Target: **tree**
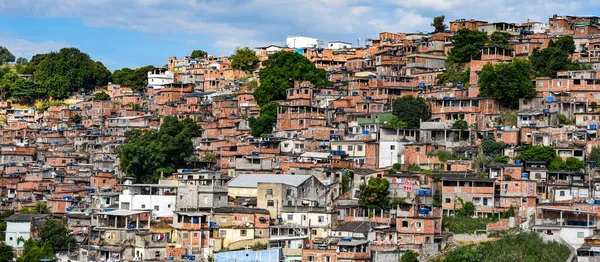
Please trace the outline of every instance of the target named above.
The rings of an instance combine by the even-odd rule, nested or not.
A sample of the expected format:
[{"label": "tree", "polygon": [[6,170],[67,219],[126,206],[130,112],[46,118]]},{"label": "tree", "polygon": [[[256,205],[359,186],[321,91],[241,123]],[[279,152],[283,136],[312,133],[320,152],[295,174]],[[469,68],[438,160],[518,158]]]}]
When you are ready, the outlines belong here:
[{"label": "tree", "polygon": [[551,40],[547,48],[541,50],[539,49],[534,49],[529,59],[533,67],[533,73],[537,76],[544,76],[555,77],[557,71],[590,69],[590,67],[581,64],[570,59],[568,55],[575,51],[575,44],[571,36],[563,36],[555,42]]},{"label": "tree", "polygon": [[452,129],[457,129],[464,130],[468,129],[468,124],[465,120],[461,119],[459,119],[455,121],[452,126]]},{"label": "tree", "polygon": [[26,66],[24,72],[30,74],[34,74],[35,84],[37,85],[35,94],[41,97],[63,98],[80,89],[87,90],[91,90],[98,86],[106,85],[110,79],[110,73],[102,63],[94,61],[86,54],[75,48],[64,48],[57,52],[35,55]]},{"label": "tree", "polygon": [[39,261],[42,259],[54,259],[54,252],[51,245],[48,243],[43,243],[41,246],[33,240],[33,237],[24,242],[24,248],[23,255],[17,259],[17,262],[22,262]]},{"label": "tree", "polygon": [[0,261],[6,262],[11,261],[13,260],[14,255],[12,247],[4,243],[3,243],[1,244],[0,245]]},{"label": "tree", "polygon": [[28,63],[28,59],[27,59],[23,57],[18,57],[20,58],[17,58],[15,63],[18,65],[26,65]]},{"label": "tree", "polygon": [[431,24],[432,28],[433,26],[435,30],[435,32],[440,32],[445,31],[448,27],[445,23],[444,25],[445,16],[443,15],[435,17],[434,17],[433,21]]},{"label": "tree", "polygon": [[580,171],[584,169],[585,169],[585,163],[574,157],[568,157],[565,161],[565,166],[567,170],[574,171]]},{"label": "tree", "polygon": [[210,151],[206,152],[205,152],[202,158],[203,161],[212,162],[216,162],[216,154]]},{"label": "tree", "polygon": [[78,114],[74,115],[72,118],[71,116],[71,121],[76,124],[80,124],[82,119],[80,115]]},{"label": "tree", "polygon": [[598,107],[598,106],[597,102],[593,101],[592,103],[591,101],[590,107],[592,110],[592,111],[596,112],[596,111]]},{"label": "tree", "polygon": [[380,210],[389,208],[389,182],[387,179],[378,177],[373,177],[368,180],[367,184],[361,186],[360,191],[359,204],[370,209]]},{"label": "tree", "polygon": [[508,32],[500,31],[495,31],[491,35],[487,45],[492,47],[505,48],[510,48],[510,44],[509,41],[511,37],[511,36]]},{"label": "tree", "polygon": [[97,101],[101,101],[108,100],[110,99],[110,95],[107,93],[103,91],[102,91],[95,94],[93,100]]},{"label": "tree", "polygon": [[193,50],[190,56],[192,58],[205,58],[208,54],[208,53],[202,50]]},{"label": "tree", "polygon": [[259,118],[249,117],[249,124],[251,128],[251,136],[258,137],[264,134],[268,134],[272,132],[273,128],[273,124],[277,122],[277,108],[279,104],[275,102],[270,102],[260,107],[260,114]]},{"label": "tree", "polygon": [[461,28],[456,34],[451,37],[454,47],[450,51],[448,58],[451,61],[457,63],[469,62],[473,59],[481,59],[481,50],[484,46],[488,39],[487,33],[474,30],[469,30],[465,28]]},{"label": "tree", "polygon": [[418,257],[418,253],[415,253],[417,252],[411,250],[407,250],[402,256],[400,260],[400,262],[419,262]]},{"label": "tree", "polygon": [[524,146],[522,150],[519,154],[515,159],[519,160],[530,161],[546,161],[544,162],[549,163],[556,157],[556,153],[554,148],[550,147],[535,145],[537,146]]},{"label": "tree", "polygon": [[406,122],[409,128],[420,128],[420,122],[429,120],[431,117],[431,110],[430,106],[426,104],[424,99],[420,97],[416,98],[410,95],[398,98],[392,102],[393,113],[399,121]]},{"label": "tree", "polygon": [[11,62],[13,62],[15,61],[15,57],[6,47],[0,46],[0,65]]},{"label": "tree", "polygon": [[231,66],[233,69],[240,70],[247,72],[251,72],[256,66],[260,62],[254,51],[248,48],[249,47],[245,47],[240,49],[236,49],[231,61]]},{"label": "tree", "polygon": [[259,70],[260,86],[254,90],[254,96],[258,105],[263,105],[276,100],[281,100],[286,98],[286,90],[294,87],[294,81],[309,81],[318,88],[332,85],[328,80],[326,70],[316,68],[314,64],[307,58],[299,54],[292,52],[280,52],[270,56],[268,60],[262,62],[263,68]]},{"label": "tree", "polygon": [[596,146],[592,147],[590,154],[588,157],[588,161],[593,161],[597,164],[595,165],[600,165],[600,146]]},{"label": "tree", "polygon": [[385,128],[398,129],[403,129],[408,127],[407,123],[399,120],[398,119],[396,116],[393,116],[387,121],[383,124],[384,129]]},{"label": "tree", "polygon": [[46,203],[44,202],[39,202],[35,204],[34,209],[35,214],[45,214],[50,213],[49,209]]},{"label": "tree", "polygon": [[517,59],[509,63],[505,63],[494,65],[490,63],[485,65],[479,74],[479,96],[484,97],[491,97],[497,100],[503,106],[513,108],[518,106],[518,102],[520,98],[532,98],[536,96],[536,90],[532,80],[532,76],[531,65],[527,60]]},{"label": "tree", "polygon": [[70,249],[73,250],[76,246],[76,242],[75,238],[71,235],[71,231],[67,229],[66,221],[62,219],[49,219],[44,222],[39,232],[39,236],[41,243],[47,243],[51,246],[54,251],[65,251]]},{"label": "tree", "polygon": [[473,203],[471,202],[464,202],[466,203],[462,203],[462,207],[457,211],[456,216],[463,217],[469,217],[473,216],[476,209],[475,208]]},{"label": "tree", "polygon": [[496,142],[492,136],[488,136],[482,140],[481,148],[482,148],[484,154],[489,155],[501,155],[505,147],[505,144],[500,142]]},{"label": "tree", "polygon": [[123,86],[131,88],[138,91],[143,90],[147,87],[148,72],[157,69],[151,65],[140,67],[135,69],[125,68],[119,70],[115,70],[112,74],[112,79],[113,83]]},{"label": "tree", "polygon": [[461,67],[455,66],[453,62],[448,62],[446,66],[446,70],[442,73],[437,75],[437,84],[442,85],[452,84],[453,86],[457,86],[462,83],[463,87],[469,87],[470,75],[470,68],[463,70],[459,68]]},{"label": "tree", "polygon": [[194,147],[191,138],[196,137],[200,135],[201,127],[193,120],[189,118],[180,121],[175,117],[165,117],[162,124],[158,130],[148,130],[144,132],[136,129],[126,132],[126,142],[118,148],[118,155],[122,171],[127,174],[135,176],[140,183],[152,183],[158,181],[162,172],[166,176],[171,175],[177,168],[186,167],[186,161],[194,151]]}]

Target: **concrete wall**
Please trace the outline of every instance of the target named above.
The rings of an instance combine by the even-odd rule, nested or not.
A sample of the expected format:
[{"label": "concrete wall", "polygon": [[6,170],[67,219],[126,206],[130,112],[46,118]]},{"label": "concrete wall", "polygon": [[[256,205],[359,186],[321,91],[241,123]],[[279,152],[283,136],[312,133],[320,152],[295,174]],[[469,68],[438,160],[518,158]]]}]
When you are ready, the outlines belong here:
[{"label": "concrete wall", "polygon": [[7,226],[5,238],[5,243],[12,247],[23,247],[24,243],[23,242],[17,243],[19,238],[21,237],[25,240],[30,239],[31,222],[22,222],[8,221]]}]

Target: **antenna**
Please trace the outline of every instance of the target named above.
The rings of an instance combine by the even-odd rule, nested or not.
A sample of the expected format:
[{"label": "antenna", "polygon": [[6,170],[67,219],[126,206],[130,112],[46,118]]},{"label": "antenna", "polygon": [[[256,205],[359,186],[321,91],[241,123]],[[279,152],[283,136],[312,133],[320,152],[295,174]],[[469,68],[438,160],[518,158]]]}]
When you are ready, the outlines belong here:
[{"label": "antenna", "polygon": [[360,42],[361,38],[359,36],[357,39],[357,47],[360,47]]}]

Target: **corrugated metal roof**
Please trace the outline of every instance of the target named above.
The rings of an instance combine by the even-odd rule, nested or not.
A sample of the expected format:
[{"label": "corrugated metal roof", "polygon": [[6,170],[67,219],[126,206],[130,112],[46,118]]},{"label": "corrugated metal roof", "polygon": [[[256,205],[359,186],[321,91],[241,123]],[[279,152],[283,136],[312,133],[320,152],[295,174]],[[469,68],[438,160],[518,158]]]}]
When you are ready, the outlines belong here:
[{"label": "corrugated metal roof", "polygon": [[312,176],[308,175],[284,175],[262,174],[243,174],[238,176],[231,180],[228,184],[229,187],[240,187],[255,188],[259,182],[264,183],[280,183],[290,185],[296,187],[304,182]]}]

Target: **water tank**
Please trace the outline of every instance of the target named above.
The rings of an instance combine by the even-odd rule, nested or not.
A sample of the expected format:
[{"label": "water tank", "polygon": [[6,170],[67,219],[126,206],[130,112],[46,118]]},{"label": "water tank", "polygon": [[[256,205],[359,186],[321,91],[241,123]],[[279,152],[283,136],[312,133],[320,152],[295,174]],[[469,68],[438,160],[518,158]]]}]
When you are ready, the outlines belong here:
[{"label": "water tank", "polygon": [[600,200],[595,200],[594,203],[598,205],[600,205]]},{"label": "water tank", "polygon": [[427,208],[419,208],[418,212],[420,213],[418,214],[429,214],[430,210]]},{"label": "water tank", "polygon": [[515,160],[515,162],[514,163],[518,165],[522,164],[521,163],[521,160]]},{"label": "water tank", "polygon": [[521,179],[525,179],[525,180],[529,179],[529,174],[527,173],[522,173],[521,175]]},{"label": "water tank", "polygon": [[367,130],[362,130],[362,134],[364,135],[368,135],[369,133],[369,131]]}]

